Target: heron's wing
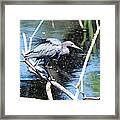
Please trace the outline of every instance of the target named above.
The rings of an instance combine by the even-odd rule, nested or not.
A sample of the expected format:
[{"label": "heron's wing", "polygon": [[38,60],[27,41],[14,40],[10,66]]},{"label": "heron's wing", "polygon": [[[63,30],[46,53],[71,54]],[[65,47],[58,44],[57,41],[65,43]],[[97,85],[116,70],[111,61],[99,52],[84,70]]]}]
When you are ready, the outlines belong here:
[{"label": "heron's wing", "polygon": [[30,53],[28,56],[30,58],[35,58],[40,57],[38,58],[42,57],[40,58],[45,57],[53,57],[55,54],[60,52],[61,46],[60,46],[53,44],[51,44],[50,42],[48,43],[41,44],[37,47],[31,52]]},{"label": "heron's wing", "polygon": [[47,38],[46,41],[48,41],[52,43],[53,44],[57,45],[61,45],[62,44],[60,40],[55,38]]}]

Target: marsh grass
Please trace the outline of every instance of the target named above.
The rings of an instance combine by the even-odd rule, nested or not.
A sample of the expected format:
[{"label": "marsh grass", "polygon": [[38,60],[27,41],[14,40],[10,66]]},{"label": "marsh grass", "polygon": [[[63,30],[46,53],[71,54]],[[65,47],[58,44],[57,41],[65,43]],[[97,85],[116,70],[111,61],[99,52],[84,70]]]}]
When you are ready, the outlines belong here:
[{"label": "marsh grass", "polygon": [[96,72],[92,72],[88,74],[88,77],[91,82],[91,87],[94,93],[98,96],[100,93],[100,75],[96,74]]}]

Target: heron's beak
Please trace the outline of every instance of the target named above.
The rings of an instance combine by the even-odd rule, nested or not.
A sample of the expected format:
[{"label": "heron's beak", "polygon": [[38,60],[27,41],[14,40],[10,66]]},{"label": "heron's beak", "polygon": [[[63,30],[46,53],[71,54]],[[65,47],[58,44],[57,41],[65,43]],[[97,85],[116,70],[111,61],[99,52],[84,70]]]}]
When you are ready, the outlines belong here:
[{"label": "heron's beak", "polygon": [[82,50],[82,49],[75,45],[72,45],[72,47],[77,49]]}]

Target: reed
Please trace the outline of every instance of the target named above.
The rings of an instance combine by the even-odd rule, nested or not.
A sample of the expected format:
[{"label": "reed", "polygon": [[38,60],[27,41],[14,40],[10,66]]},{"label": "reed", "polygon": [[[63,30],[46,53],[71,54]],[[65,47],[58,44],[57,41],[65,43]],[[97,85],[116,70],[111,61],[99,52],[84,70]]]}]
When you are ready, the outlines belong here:
[{"label": "reed", "polygon": [[88,20],[88,25],[89,37],[90,42],[91,41],[93,37],[93,33],[94,35],[93,31],[92,20]]},{"label": "reed", "polygon": [[84,20],[84,29],[83,38],[83,42],[82,40],[81,46],[84,46],[87,36],[86,30],[87,28],[87,20]]}]

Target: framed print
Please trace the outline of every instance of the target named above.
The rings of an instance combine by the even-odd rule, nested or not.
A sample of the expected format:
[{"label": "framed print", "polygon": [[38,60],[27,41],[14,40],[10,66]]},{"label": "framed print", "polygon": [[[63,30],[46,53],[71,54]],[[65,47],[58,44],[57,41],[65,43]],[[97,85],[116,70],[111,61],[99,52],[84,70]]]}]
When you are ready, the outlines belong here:
[{"label": "framed print", "polygon": [[1,76],[1,118],[6,119],[55,119],[59,118],[74,119],[81,119],[88,118],[93,119],[102,118],[108,118],[119,119],[119,95],[118,91],[119,85],[118,69],[119,43],[119,2],[115,1],[101,1],[95,2],[89,1],[47,1],[9,2],[1,2],[2,7],[1,20],[2,21],[1,28]]}]

